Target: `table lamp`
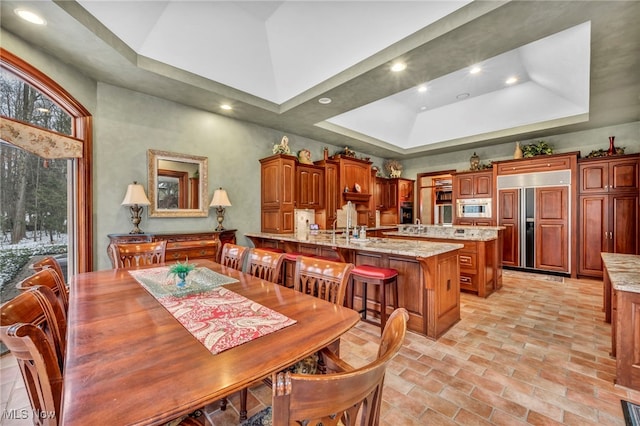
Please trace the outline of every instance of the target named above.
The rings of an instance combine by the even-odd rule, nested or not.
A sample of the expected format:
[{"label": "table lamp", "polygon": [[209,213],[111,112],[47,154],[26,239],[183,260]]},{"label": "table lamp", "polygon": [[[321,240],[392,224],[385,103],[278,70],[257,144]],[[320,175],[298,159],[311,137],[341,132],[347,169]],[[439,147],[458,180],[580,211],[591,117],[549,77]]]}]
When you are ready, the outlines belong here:
[{"label": "table lamp", "polygon": [[209,207],[215,207],[217,215],[218,226],[214,231],[222,231],[225,229],[222,225],[224,218],[225,211],[225,207],[231,206],[226,190],[220,188],[215,190],[212,200]]},{"label": "table lamp", "polygon": [[138,226],[141,221],[141,215],[143,210],[143,206],[147,206],[151,204],[145,193],[143,186],[134,181],[133,184],[129,184],[124,199],[120,205],[130,206],[132,223],[134,224],[134,228],[130,232],[130,234],[141,234],[143,232]]}]

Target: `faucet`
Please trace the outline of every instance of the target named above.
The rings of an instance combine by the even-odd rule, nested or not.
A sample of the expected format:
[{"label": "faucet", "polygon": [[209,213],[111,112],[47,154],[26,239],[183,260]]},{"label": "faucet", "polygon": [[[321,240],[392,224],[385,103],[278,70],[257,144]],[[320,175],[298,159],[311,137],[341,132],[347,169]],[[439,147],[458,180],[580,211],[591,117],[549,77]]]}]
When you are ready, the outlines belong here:
[{"label": "faucet", "polygon": [[421,233],[421,223],[420,219],[416,219],[416,225],[418,225],[417,233]]}]

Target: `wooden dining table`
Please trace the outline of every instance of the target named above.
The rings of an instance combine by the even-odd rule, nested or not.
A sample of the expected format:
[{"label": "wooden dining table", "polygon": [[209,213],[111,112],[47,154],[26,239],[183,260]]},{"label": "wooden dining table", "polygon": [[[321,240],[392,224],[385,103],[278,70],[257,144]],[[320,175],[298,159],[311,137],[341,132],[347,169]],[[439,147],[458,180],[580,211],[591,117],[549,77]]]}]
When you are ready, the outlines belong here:
[{"label": "wooden dining table", "polygon": [[229,395],[300,360],[333,342],[358,322],[359,314],[354,311],[252,276],[207,260],[199,260],[194,263],[238,280],[223,287],[294,320],[295,324],[215,354],[211,352],[198,340],[125,269],[104,270],[76,275],[71,281],[70,301],[68,317],[68,342],[65,362],[62,410],[62,424],[82,426],[104,424],[123,425],[162,424]]}]

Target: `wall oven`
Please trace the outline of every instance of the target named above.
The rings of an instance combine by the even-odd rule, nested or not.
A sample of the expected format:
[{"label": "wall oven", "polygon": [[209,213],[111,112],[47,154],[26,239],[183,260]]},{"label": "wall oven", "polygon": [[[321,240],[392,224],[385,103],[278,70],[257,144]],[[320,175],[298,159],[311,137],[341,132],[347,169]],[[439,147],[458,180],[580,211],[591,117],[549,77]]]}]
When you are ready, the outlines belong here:
[{"label": "wall oven", "polygon": [[413,222],[413,203],[407,202],[403,202],[400,207],[400,223],[403,224],[412,224]]},{"label": "wall oven", "polygon": [[478,199],[458,199],[456,202],[456,211],[457,217],[464,218],[492,218],[492,211],[491,207],[492,203],[492,198],[480,198]]}]

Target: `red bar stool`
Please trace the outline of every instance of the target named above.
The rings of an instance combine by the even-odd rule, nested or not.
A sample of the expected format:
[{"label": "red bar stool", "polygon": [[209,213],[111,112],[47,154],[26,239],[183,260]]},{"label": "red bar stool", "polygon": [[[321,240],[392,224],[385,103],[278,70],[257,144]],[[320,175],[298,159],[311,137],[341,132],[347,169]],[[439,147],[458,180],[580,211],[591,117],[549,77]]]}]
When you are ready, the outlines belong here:
[{"label": "red bar stool", "polygon": [[[355,289],[356,283],[361,283],[363,288],[362,297],[362,310],[358,311],[363,315],[363,321],[378,325],[378,324],[367,319],[367,311],[371,310],[380,314],[380,322],[381,332],[384,328],[387,320],[386,308],[387,304],[386,291],[388,286],[392,286],[393,296],[393,305],[394,311],[398,306],[398,287],[397,283],[398,271],[395,269],[362,264],[354,267],[351,272],[351,278],[352,282],[351,289],[351,309],[354,305]],[[377,311],[367,308],[367,289],[369,284],[380,286],[380,310]]]}]

